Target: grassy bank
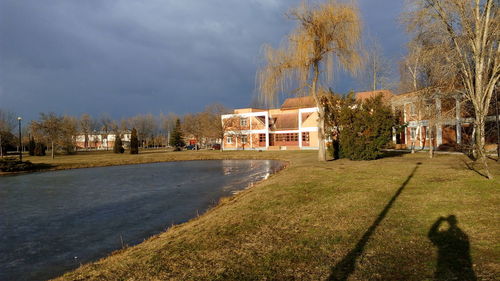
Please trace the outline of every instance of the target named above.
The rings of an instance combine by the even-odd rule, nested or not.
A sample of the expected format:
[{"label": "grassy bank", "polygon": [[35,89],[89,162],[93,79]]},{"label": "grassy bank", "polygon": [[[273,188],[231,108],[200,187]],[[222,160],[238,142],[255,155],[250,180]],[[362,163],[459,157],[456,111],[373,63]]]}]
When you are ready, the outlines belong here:
[{"label": "grassy bank", "polygon": [[[74,155],[57,155],[53,160],[50,155],[39,157],[24,155],[23,160],[32,162],[40,167],[37,171],[48,171],[108,166],[137,164],[148,163],[172,161],[202,160],[215,159],[280,159],[284,157],[278,152],[268,152],[262,153],[243,151],[226,152],[214,151],[191,151],[173,152],[169,150],[141,150],[139,155],[132,155],[128,153],[120,154],[116,154],[111,151],[83,152],[79,152]],[[11,173],[0,172],[0,175],[15,174]]]},{"label": "grassy bank", "polygon": [[[475,274],[479,279],[492,280],[500,274],[500,221],[498,215],[500,179],[500,165],[492,162],[490,167],[497,179],[489,181],[466,167],[466,157],[440,155],[431,160],[424,154],[396,156],[369,162],[354,162],[345,160],[317,163],[315,152],[183,152],[179,153],[153,153],[141,155],[137,158],[101,155],[81,159],[76,156],[57,159],[55,164],[65,167],[123,164],[173,160],[251,158],[283,159],[291,162],[287,169],[254,187],[226,200],[207,213],[187,223],[173,227],[163,234],[156,236],[137,246],[122,250],[109,257],[66,274],[58,280],[258,280],[266,279],[291,280],[418,280],[432,279],[436,270],[451,262],[456,271],[467,269],[467,257],[471,260],[470,269],[460,273]],[[438,217],[454,215],[458,222],[454,232],[450,232],[434,246],[427,235]],[[463,251],[448,251],[445,246],[450,244]],[[440,256],[436,245],[443,248]],[[465,237],[471,246],[468,252]]]}]

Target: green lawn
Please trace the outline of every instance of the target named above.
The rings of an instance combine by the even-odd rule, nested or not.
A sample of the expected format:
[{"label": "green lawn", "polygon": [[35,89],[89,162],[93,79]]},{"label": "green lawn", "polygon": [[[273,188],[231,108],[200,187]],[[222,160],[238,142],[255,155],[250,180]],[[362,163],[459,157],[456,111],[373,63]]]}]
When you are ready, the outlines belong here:
[{"label": "green lawn", "polygon": [[[491,161],[491,169],[496,179],[488,180],[466,167],[467,157],[440,155],[432,160],[422,153],[390,157],[370,162],[358,162],[343,160],[320,163],[316,161],[316,152],[193,152],[146,153],[135,156],[102,153],[60,157],[53,162],[47,158],[39,160],[61,168],[194,159],[245,159],[254,158],[287,160],[289,164],[286,169],[263,182],[231,198],[222,199],[219,205],[203,215],[184,224],[175,226],[137,246],[125,249],[95,263],[85,265],[63,276],[63,280],[307,280],[432,280],[437,269],[441,270],[450,269],[453,274],[473,274],[480,280],[493,280],[500,275],[500,224],[498,208],[500,204],[500,165]],[[459,223],[447,232],[441,232],[436,246],[431,243],[428,234],[432,226],[440,216],[454,215]],[[438,256],[438,245],[442,252]]]}]

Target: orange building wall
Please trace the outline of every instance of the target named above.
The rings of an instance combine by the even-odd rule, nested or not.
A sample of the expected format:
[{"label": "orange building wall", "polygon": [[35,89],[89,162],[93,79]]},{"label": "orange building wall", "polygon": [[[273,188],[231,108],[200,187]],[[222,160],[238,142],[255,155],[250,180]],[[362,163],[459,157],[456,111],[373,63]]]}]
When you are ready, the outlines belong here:
[{"label": "orange building wall", "polygon": [[317,112],[313,112],[306,120],[302,120],[302,127],[317,127],[318,114]]}]

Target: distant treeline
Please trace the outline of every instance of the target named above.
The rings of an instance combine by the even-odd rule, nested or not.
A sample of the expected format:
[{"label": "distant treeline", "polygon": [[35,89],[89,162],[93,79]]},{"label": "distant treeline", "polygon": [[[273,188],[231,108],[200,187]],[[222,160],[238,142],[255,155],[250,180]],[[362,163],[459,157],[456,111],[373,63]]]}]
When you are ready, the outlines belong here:
[{"label": "distant treeline", "polygon": [[[77,136],[85,139],[83,147],[88,148],[91,136],[100,135],[102,139],[107,139],[108,135],[121,136],[136,128],[140,147],[164,147],[169,146],[169,137],[175,126],[177,120],[181,120],[182,136],[187,140],[194,139],[201,147],[223,138],[223,130],[220,116],[231,111],[219,103],[207,106],[203,112],[180,115],[173,113],[155,115],[151,114],[142,114],[119,120],[114,120],[107,114],[102,114],[94,117],[87,113],[80,116],[60,115],[52,112],[46,113],[40,113],[38,120],[22,121],[26,124],[22,127],[22,145],[25,150],[33,153],[36,146],[45,153],[45,149],[50,149],[54,151],[68,154],[75,153],[77,149]],[[2,155],[8,151],[17,150],[19,144],[17,116],[13,113],[0,109],[0,144]]]}]

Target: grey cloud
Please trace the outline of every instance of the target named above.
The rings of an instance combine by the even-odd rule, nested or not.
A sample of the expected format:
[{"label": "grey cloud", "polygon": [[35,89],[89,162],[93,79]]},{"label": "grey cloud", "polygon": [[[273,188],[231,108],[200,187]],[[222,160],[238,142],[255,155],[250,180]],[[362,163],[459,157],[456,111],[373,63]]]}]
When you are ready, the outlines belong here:
[{"label": "grey cloud", "polygon": [[[208,103],[221,102],[231,107],[241,107],[250,105],[255,86],[255,73],[258,63],[262,44],[267,43],[276,46],[294,25],[283,14],[300,0],[197,0],[150,0],[146,1],[128,0],[87,1],[67,0],[28,1],[4,0],[0,4],[0,107],[14,111],[30,118],[36,118],[39,112],[51,111],[76,115],[86,112],[96,115],[106,111],[116,118],[141,113],[177,112],[182,113],[201,110]],[[380,36],[386,36],[385,32],[391,32],[388,50],[398,50],[392,46],[400,44],[402,35],[393,36],[393,29],[385,27],[387,18],[394,18],[399,8],[387,9],[382,7],[393,0],[375,1],[361,1],[361,9],[364,14],[363,5],[368,5],[370,15],[366,19],[376,21],[380,27]],[[342,91],[353,88],[352,79],[343,79],[335,84],[335,90]]]}]

